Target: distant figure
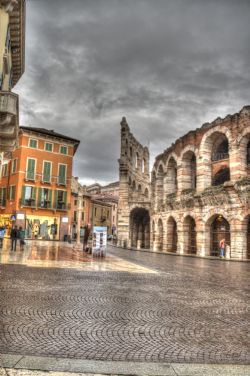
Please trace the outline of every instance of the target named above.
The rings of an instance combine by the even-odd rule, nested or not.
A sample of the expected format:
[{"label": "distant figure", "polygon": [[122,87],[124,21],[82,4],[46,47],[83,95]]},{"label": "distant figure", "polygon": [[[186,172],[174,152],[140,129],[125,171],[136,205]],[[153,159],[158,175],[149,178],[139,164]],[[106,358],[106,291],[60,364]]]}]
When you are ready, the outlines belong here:
[{"label": "distant figure", "polygon": [[12,250],[16,251],[16,247],[18,236],[18,231],[17,226],[16,226],[12,228],[11,231],[10,235],[11,241],[11,251],[14,251]]},{"label": "distant figure", "polygon": [[89,223],[87,226],[84,226],[84,230],[83,245],[83,251],[87,252],[88,250],[87,248],[89,236],[90,235],[91,227]]},{"label": "distant figure", "polygon": [[5,233],[5,227],[0,227],[0,248],[4,247],[3,246],[3,241]]},{"label": "distant figure", "polygon": [[20,250],[23,250],[24,248],[25,242],[24,240],[25,236],[25,232],[20,225],[18,232],[18,237],[20,244]]},{"label": "distant figure", "polygon": [[222,239],[220,242],[219,247],[220,245],[220,257],[223,258],[225,257],[225,239]]}]

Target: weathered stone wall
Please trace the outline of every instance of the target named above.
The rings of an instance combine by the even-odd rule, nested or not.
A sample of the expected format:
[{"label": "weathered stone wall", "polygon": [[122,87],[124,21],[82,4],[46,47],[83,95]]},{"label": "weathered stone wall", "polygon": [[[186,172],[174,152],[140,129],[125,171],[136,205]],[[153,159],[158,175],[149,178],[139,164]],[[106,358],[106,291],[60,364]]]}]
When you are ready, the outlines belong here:
[{"label": "weathered stone wall", "polygon": [[[121,153],[119,161],[119,171],[120,179],[118,213],[118,243],[122,245],[131,243],[132,233],[130,237],[131,228],[130,230],[131,223],[130,218],[132,210],[138,207],[139,208],[150,210],[150,188],[149,165],[149,153],[148,148],[143,146],[136,140],[131,132],[126,120],[124,117],[121,122]],[[135,242],[139,241],[137,233]],[[142,231],[138,227],[137,232]],[[150,228],[148,228],[148,233],[150,232]]]},{"label": "weathered stone wall", "polygon": [[[250,213],[250,190],[249,159],[247,155],[250,138],[250,107],[244,107],[239,113],[222,119],[217,119],[213,123],[203,125],[200,129],[191,132],[179,139],[168,149],[156,158],[152,174],[152,204],[151,231],[155,231],[155,240],[150,243],[153,250],[171,251],[173,232],[173,222],[175,221],[177,229],[177,253],[190,253],[188,247],[191,218],[195,221],[196,245],[196,254],[203,256],[211,255],[211,226],[216,218],[226,219],[230,226],[230,244],[228,248],[227,256],[231,258],[249,258],[249,252],[247,245],[248,220]],[[230,177],[220,184],[215,186],[213,182],[220,171],[225,174],[226,169],[230,172]],[[220,147],[221,142],[228,143],[228,149],[221,152]],[[163,246],[159,246],[162,242],[163,235]],[[215,152],[218,147],[219,153]]]}]

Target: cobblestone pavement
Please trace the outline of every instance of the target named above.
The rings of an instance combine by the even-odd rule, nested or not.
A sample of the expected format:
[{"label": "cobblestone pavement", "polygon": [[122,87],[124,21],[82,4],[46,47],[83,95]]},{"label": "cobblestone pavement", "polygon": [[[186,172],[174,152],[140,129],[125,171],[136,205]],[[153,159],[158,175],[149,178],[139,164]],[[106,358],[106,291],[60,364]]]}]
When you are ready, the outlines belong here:
[{"label": "cobblestone pavement", "polygon": [[[102,271],[69,268],[37,267],[16,264],[4,264],[0,266],[0,353],[118,361],[245,364],[250,364],[250,340],[249,323],[250,313],[249,294],[250,264],[224,261],[181,257],[124,250],[114,248],[109,251],[121,259],[120,264],[134,265],[133,272],[117,269]],[[144,272],[136,272],[137,267],[144,268]],[[113,263],[112,256],[107,263]]]}]

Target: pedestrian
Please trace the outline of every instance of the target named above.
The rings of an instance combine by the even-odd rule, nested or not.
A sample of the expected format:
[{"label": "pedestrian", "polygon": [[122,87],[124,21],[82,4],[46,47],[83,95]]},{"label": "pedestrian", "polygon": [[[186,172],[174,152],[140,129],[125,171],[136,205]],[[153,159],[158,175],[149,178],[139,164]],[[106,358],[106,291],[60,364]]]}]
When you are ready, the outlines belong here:
[{"label": "pedestrian", "polygon": [[3,241],[5,233],[5,227],[1,226],[0,229],[0,248],[4,247],[3,246]]},{"label": "pedestrian", "polygon": [[25,241],[24,242],[25,235],[25,231],[23,230],[21,226],[20,225],[18,232],[18,236],[20,244],[20,250],[23,250],[24,249]]},{"label": "pedestrian", "polygon": [[224,258],[225,256],[225,239],[223,238],[220,242],[219,247],[220,245],[220,258]]},{"label": "pedestrian", "polygon": [[11,241],[11,251],[14,251],[12,250],[16,251],[17,240],[18,236],[18,231],[17,226],[16,226],[12,228],[11,231],[10,235]]}]

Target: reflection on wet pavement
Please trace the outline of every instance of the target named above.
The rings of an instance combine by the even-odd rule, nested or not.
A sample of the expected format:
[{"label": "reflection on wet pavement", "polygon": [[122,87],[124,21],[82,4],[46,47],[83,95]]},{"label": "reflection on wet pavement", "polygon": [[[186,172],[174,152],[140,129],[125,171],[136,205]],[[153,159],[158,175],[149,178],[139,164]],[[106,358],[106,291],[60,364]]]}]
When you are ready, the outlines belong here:
[{"label": "reflection on wet pavement", "polygon": [[154,271],[147,268],[127,261],[112,255],[107,255],[106,258],[100,258],[96,259],[82,251],[74,249],[74,245],[68,243],[62,242],[34,241],[36,240],[27,241],[23,251],[21,250],[18,242],[16,251],[11,251],[11,247],[10,240],[5,239],[4,242],[3,248],[0,248],[0,264],[16,264],[25,265],[31,267],[65,268],[71,268],[98,271],[119,271],[141,273],[157,273]]}]

